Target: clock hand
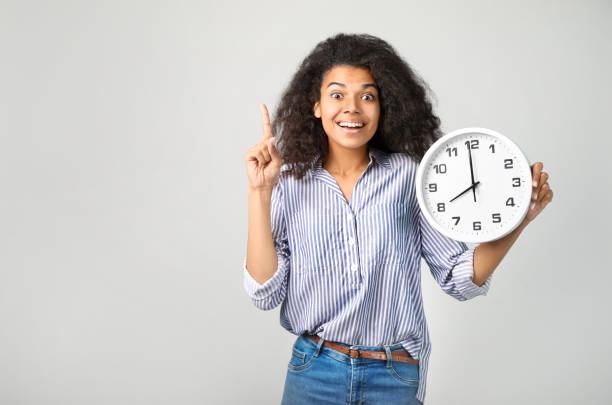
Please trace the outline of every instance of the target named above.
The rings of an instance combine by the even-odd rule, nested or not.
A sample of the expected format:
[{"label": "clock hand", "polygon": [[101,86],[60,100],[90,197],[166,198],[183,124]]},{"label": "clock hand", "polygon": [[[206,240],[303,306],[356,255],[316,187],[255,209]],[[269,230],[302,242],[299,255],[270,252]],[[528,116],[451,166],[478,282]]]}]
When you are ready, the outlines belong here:
[{"label": "clock hand", "polygon": [[[472,160],[470,144],[470,143],[469,139],[466,143],[468,150],[469,155],[469,159],[471,175],[471,181],[473,185],[474,183],[474,176]],[[474,198],[474,202],[476,202],[475,189],[476,188],[472,188]]]},{"label": "clock hand", "polygon": [[479,180],[478,182],[474,183],[466,189],[464,190],[459,194],[449,201],[450,202],[454,201],[455,199],[464,194],[471,189],[474,190],[476,187],[480,182]]}]

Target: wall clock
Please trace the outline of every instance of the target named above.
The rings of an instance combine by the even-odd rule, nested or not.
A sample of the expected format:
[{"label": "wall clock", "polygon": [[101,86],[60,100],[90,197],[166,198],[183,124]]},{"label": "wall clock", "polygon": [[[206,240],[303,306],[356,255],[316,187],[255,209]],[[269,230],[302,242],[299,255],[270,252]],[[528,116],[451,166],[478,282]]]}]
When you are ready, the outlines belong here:
[{"label": "wall clock", "polygon": [[426,152],[417,170],[415,186],[418,202],[425,217],[432,226],[443,234],[458,241],[480,243],[501,238],[514,230],[522,221],[528,212],[532,190],[532,175],[529,161],[516,144],[504,135],[489,129],[472,127],[453,131],[439,138]]}]

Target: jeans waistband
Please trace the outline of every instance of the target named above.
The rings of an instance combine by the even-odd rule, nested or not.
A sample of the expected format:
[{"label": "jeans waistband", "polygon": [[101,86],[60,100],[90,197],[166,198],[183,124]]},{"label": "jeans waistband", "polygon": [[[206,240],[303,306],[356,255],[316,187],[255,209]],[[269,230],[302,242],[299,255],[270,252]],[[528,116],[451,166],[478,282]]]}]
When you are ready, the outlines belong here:
[{"label": "jeans waistband", "polygon": [[[364,350],[379,351],[384,350],[384,345],[378,346],[351,345],[336,341],[327,340],[338,345],[340,345],[351,349]],[[398,344],[388,345],[391,350],[398,350],[405,349],[401,343],[396,343]],[[308,340],[309,333],[305,332],[301,336]]]}]

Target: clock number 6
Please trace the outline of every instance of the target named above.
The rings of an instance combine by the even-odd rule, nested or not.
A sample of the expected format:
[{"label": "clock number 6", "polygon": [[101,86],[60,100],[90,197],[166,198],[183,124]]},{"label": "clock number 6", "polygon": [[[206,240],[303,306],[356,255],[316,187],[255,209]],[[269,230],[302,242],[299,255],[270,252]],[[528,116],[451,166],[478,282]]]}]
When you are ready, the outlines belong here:
[{"label": "clock number 6", "polygon": [[474,221],[473,224],[473,229],[476,230],[481,230],[481,222],[479,221]]}]

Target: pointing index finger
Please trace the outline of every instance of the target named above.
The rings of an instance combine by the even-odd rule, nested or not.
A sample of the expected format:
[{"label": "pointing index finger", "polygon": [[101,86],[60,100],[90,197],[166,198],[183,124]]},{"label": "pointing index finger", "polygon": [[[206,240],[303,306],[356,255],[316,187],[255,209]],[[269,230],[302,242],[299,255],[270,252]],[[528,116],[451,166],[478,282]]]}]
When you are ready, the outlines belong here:
[{"label": "pointing index finger", "polygon": [[271,138],[273,138],[267,107],[262,103],[260,106],[262,113],[262,122],[264,137],[264,139]]}]

